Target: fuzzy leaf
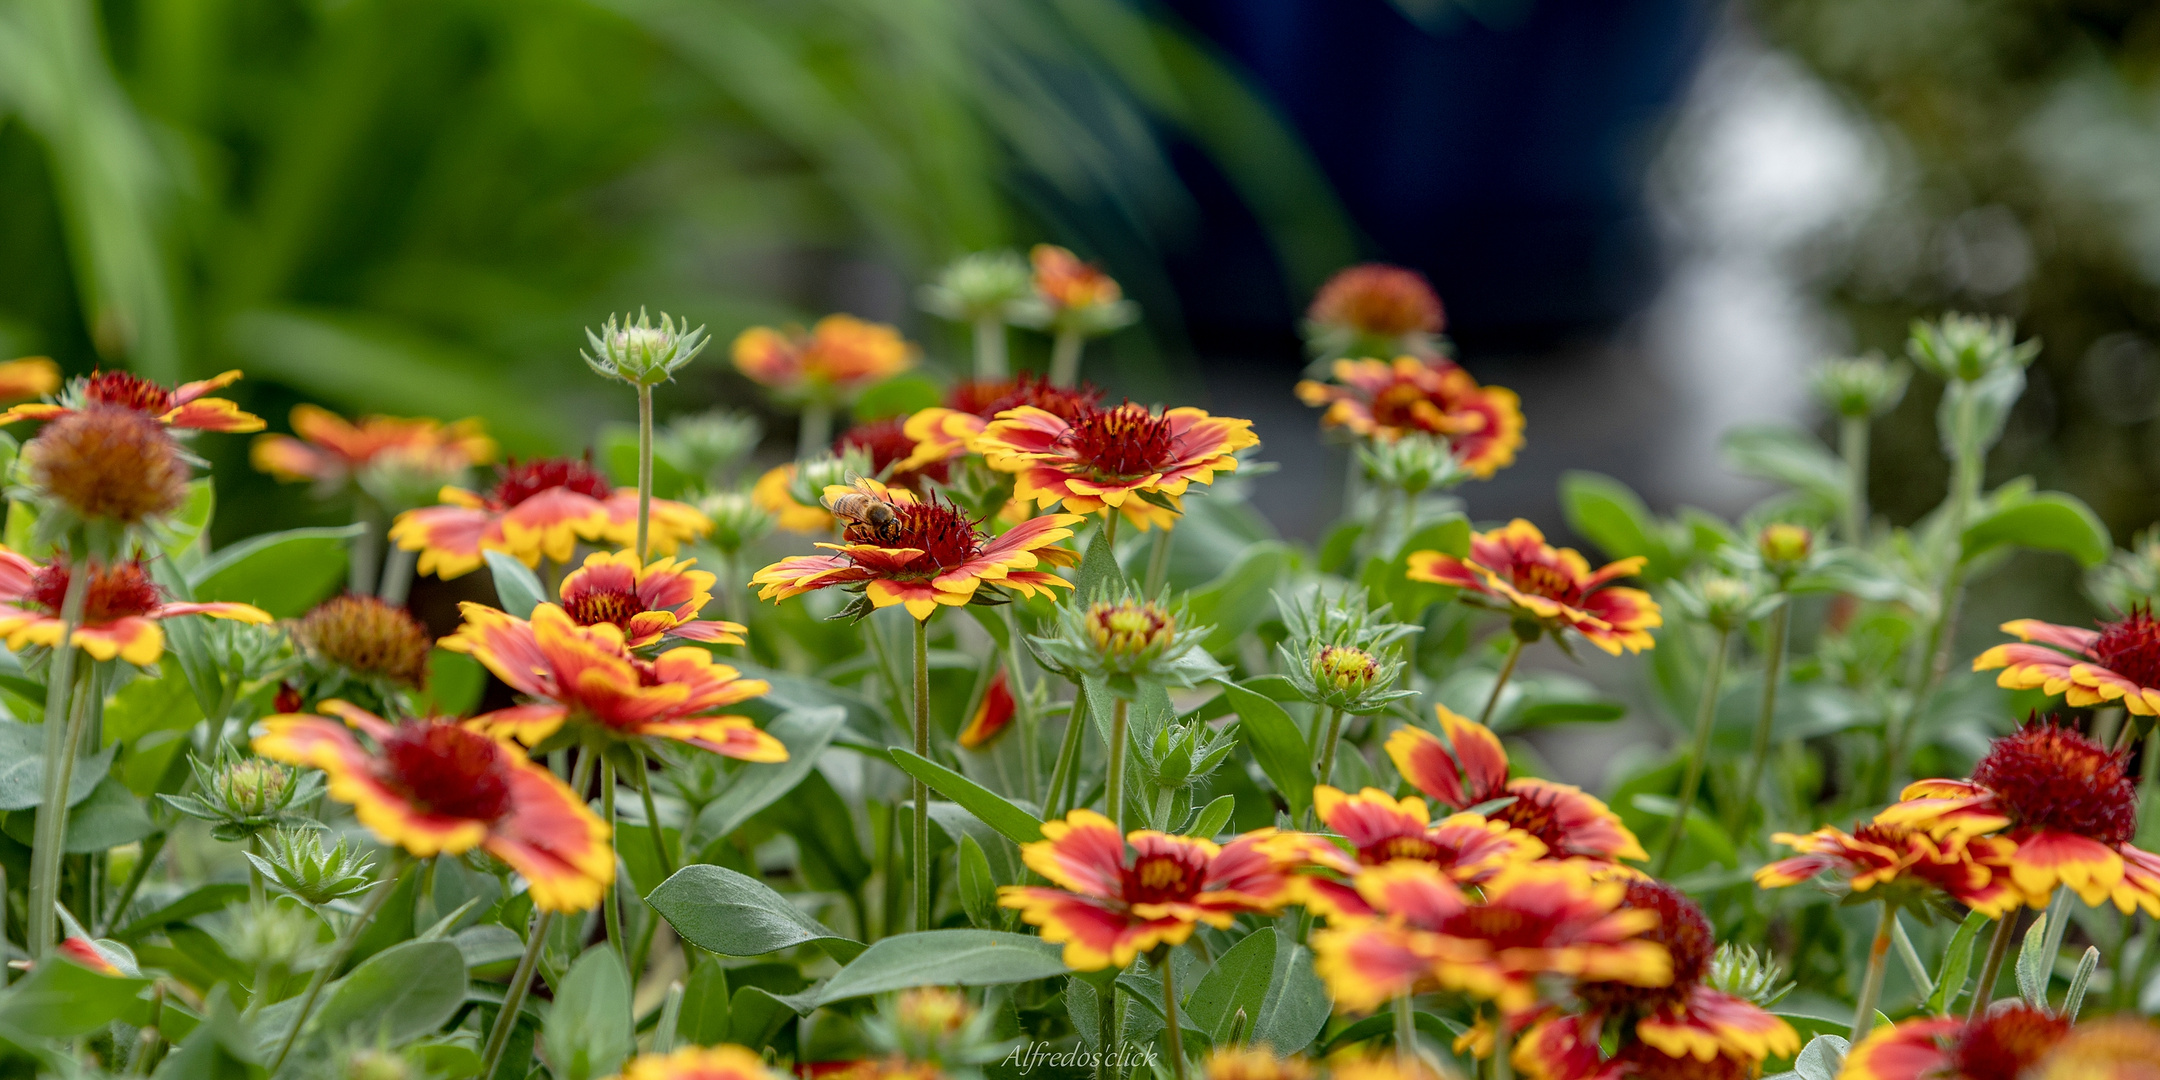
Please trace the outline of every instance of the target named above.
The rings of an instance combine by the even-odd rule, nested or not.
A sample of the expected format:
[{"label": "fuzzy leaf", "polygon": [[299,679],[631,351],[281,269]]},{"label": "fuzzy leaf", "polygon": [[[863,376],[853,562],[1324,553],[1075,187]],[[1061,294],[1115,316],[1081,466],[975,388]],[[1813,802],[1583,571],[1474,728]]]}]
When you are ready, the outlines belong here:
[{"label": "fuzzy leaf", "polygon": [[919,986],[988,986],[1031,981],[1068,973],[1057,946],[1030,935],[976,929],[922,931],[879,940],[826,982],[815,1001],[819,1005]]}]

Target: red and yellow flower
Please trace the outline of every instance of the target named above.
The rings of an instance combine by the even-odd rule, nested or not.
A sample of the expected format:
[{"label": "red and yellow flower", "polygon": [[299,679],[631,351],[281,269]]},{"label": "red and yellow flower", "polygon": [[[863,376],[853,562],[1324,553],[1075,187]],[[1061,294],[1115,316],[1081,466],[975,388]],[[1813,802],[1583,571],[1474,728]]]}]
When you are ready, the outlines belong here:
[{"label": "red and yellow flower", "polygon": [[288,482],[311,481],[325,488],[342,487],[360,471],[379,461],[397,460],[426,466],[433,472],[454,472],[493,460],[497,444],[484,434],[480,420],[467,419],[446,425],[434,419],[367,416],[354,423],[317,406],[302,404],[293,408],[290,419],[294,435],[266,434],[257,437],[250,448],[250,461],[256,469]]},{"label": "red and yellow flower", "polygon": [[1011,692],[1005,668],[1000,667],[996,671],[968,722],[957,737],[958,745],[968,749],[978,749],[992,741],[1008,727],[1016,711],[1016,702]]},{"label": "red and yellow flower", "polygon": [[1094,265],[1083,260],[1067,248],[1049,244],[1036,244],[1029,253],[1035,291],[1054,313],[1074,312],[1114,305],[1122,299],[1122,290],[1117,282]]},{"label": "red and yellow flower", "polygon": [[[1142,494],[1160,495],[1175,507],[1191,483],[1211,484],[1216,473],[1236,470],[1235,452],[1259,444],[1249,421],[1214,416],[1195,408],[1175,408],[1158,415],[1145,407],[1128,402],[1115,408],[1086,410],[1071,420],[1035,406],[1020,406],[998,415],[971,444],[993,469],[1015,474],[1015,498],[1034,501],[1045,510],[1062,502],[1067,513],[1090,515],[1107,507],[1123,509],[1131,503],[1149,504]],[[1174,514],[1153,522],[1166,527]]]},{"label": "red and yellow flower", "polygon": [[57,403],[28,403],[17,405],[0,414],[0,426],[24,420],[52,420],[97,405],[123,408],[149,415],[170,427],[233,433],[257,432],[267,425],[261,418],[243,411],[231,400],[204,396],[241,378],[241,371],[231,370],[209,379],[191,382],[169,389],[128,372],[100,372],[76,380]]},{"label": "red and yellow flower", "polygon": [[2020,638],[2022,642],[1994,646],[1973,661],[1973,671],[2001,669],[1997,684],[2010,689],[2038,688],[2050,695],[2063,694],[2069,706],[2084,707],[2115,703],[2136,715],[2160,715],[2160,624],[2148,607],[2134,607],[2128,614],[2093,631],[2027,619],[2003,623],[2001,629]]},{"label": "red and yellow flower", "polygon": [[1909,784],[1897,802],[1876,815],[1877,824],[1913,826],[1940,838],[1976,839],[1994,833],[2015,846],[2006,863],[2011,882],[2030,906],[2044,905],[2058,884],[2070,888],[2091,906],[2111,899],[2125,914],[2139,908],[2160,918],[2160,857],[2129,844],[2137,829],[2136,784],[2121,753],[2113,753],[2072,729],[2035,719],[1993,744],[1967,780],[1928,779]]},{"label": "red and yellow flower", "polygon": [[920,442],[907,430],[911,419],[897,416],[852,426],[834,442],[834,455],[843,455],[848,449],[857,449],[868,456],[871,474],[881,478],[885,483],[921,494],[927,494],[927,483],[945,484],[950,475],[950,460],[944,457],[919,455]]},{"label": "red and yellow flower", "polygon": [[618,1080],[781,1080],[781,1075],[767,1067],[759,1054],[739,1045],[728,1044],[708,1048],[686,1047],[667,1054],[640,1054],[625,1064]]},{"label": "red and yellow flower", "polygon": [[556,604],[538,604],[529,621],[470,601],[461,605],[466,620],[456,633],[440,642],[441,647],[471,655],[517,692],[534,700],[474,718],[485,730],[513,737],[528,746],[538,745],[571,721],[612,738],[667,738],[751,763],[786,761],[786,746],[742,716],[713,715],[717,710],[764,694],[770,686],[762,680],[743,679],[735,668],[717,663],[705,649],[690,645],[667,650],[648,660],[629,651],[622,629],[609,621],[582,627]]},{"label": "red and yellow flower", "polygon": [[1204,1061],[1203,1072],[1205,1080],[1311,1080],[1315,1070],[1310,1062],[1300,1057],[1279,1058],[1266,1044],[1256,1046],[1227,1045],[1213,1049]]},{"label": "red and yellow flower", "polygon": [[[583,911],[597,904],[616,871],[609,829],[568,786],[513,746],[460,723],[434,718],[394,724],[345,702],[330,700],[320,707],[343,724],[322,717],[286,714],[267,717],[252,746],[264,758],[317,768],[327,774],[330,797],[352,805],[359,821],[383,841],[423,858],[483,849],[526,877],[536,908],[552,911]],[[371,753],[351,731],[363,733],[376,747]]]},{"label": "red and yellow flower", "polygon": [[[164,635],[160,620],[187,615],[202,615],[252,623],[270,623],[273,616],[251,605],[233,602],[168,602],[138,560],[109,564],[91,563],[82,619],[72,635],[73,644],[97,660],[119,659],[135,665],[151,665],[163,655]],[[33,645],[58,647],[64,625],[60,616],[73,569],[66,563],[43,564],[0,546],[0,606],[0,631],[11,650]]]},{"label": "red and yellow flower", "polygon": [[1302,380],[1295,388],[1300,400],[1313,407],[1326,406],[1322,426],[1340,428],[1357,436],[1390,442],[1409,434],[1422,434],[1446,440],[1465,470],[1482,479],[1511,464],[1524,441],[1525,422],[1517,394],[1499,386],[1480,386],[1469,372],[1450,361],[1401,356],[1391,362],[1374,359],[1337,359],[1332,366],[1333,381]]},{"label": "red and yellow flower", "polygon": [[1375,914],[1355,890],[1355,878],[1370,868],[1401,860],[1423,861],[1439,867],[1451,880],[1475,885],[1512,864],[1544,857],[1547,846],[1523,831],[1475,813],[1459,812],[1436,824],[1430,822],[1426,801],[1413,795],[1399,799],[1369,786],[1353,796],[1326,784],[1315,787],[1312,798],[1317,819],[1340,837],[1347,850],[1329,837],[1306,833],[1285,833],[1270,841],[1270,850],[1282,857],[1341,875],[1345,880],[1301,874],[1292,880],[1298,901],[1331,919],[1366,917]]},{"label": "red and yellow flower", "polygon": [[694,568],[695,561],[663,557],[641,566],[634,551],[592,552],[578,569],[565,576],[558,589],[562,608],[580,627],[611,623],[621,631],[626,648],[637,649],[669,637],[718,644],[743,644],[744,625],[700,618],[700,612],[711,601],[715,575]]},{"label": "red and yellow flower", "polygon": [[[635,487],[617,488],[583,459],[544,459],[498,466],[498,483],[485,495],[446,485],[438,495],[444,504],[400,513],[388,534],[402,549],[420,552],[417,569],[448,580],[481,567],[485,551],[502,551],[533,567],[543,559],[567,564],[580,540],[624,547],[636,540],[637,494]],[[712,525],[697,509],[672,500],[654,499],[650,503],[649,542],[652,552],[671,555],[680,543],[703,536]]]},{"label": "red and yellow flower", "polygon": [[1000,905],[1020,910],[1022,920],[1039,927],[1043,940],[1064,944],[1063,961],[1077,971],[1126,966],[1138,955],[1160,945],[1181,945],[1199,923],[1227,929],[1242,912],[1272,912],[1285,902],[1288,879],[1262,846],[1273,830],[1260,830],[1220,846],[1206,839],[1139,830],[1121,838],[1110,819],[1083,808],[1042,826],[1045,840],[1022,845],[1023,862],[1056,887],[1008,886],[1000,890]]},{"label": "red and yellow flower", "polygon": [[67,936],[55,948],[55,954],[107,977],[124,977],[126,973],[115,963],[101,952],[92,940],[78,936]]},{"label": "red and yellow flower", "polygon": [[9,401],[44,396],[58,390],[61,381],[58,367],[49,357],[33,356],[0,362],[0,399]]},{"label": "red and yellow flower", "polygon": [[1848,1053],[1841,1076],[1842,1080],[2016,1080],[2041,1063],[2070,1033],[2071,1021],[2020,1001],[1994,1006],[1984,1016],[1968,1021],[1945,1017],[1917,1019],[1892,1026],[1878,1027]]},{"label": "red and yellow flower", "polygon": [[816,396],[843,396],[902,372],[914,364],[917,351],[894,327],[834,313],[821,319],[806,333],[799,327],[774,328],[757,325],[743,331],[731,345],[735,367],[754,381],[778,391]]},{"label": "red and yellow flower", "polygon": [[935,462],[948,462],[970,453],[971,444],[996,417],[1006,411],[1024,406],[1035,407],[1071,422],[1085,412],[1098,408],[1102,391],[1088,384],[1063,389],[1032,373],[1024,373],[1014,380],[964,381],[948,392],[945,406],[922,409],[906,419],[903,432],[914,444],[911,455],[899,466],[904,469],[922,469]]},{"label": "red and yellow flower", "polygon": [[835,519],[822,504],[799,502],[792,491],[799,466],[791,461],[764,472],[752,486],[751,499],[758,507],[774,515],[779,529],[800,534],[813,535],[829,533],[836,527]]},{"label": "red and yellow flower", "polygon": [[818,543],[835,554],[790,557],[761,569],[751,580],[762,587],[760,599],[784,599],[831,586],[861,587],[876,608],[902,605],[918,620],[927,619],[938,607],[970,604],[985,583],[1031,596],[1072,584],[1041,566],[1066,566],[1075,564],[1078,554],[1057,545],[1081,519],[1067,513],[1030,519],[995,537],[987,537],[962,511],[942,499],[924,501],[866,479],[859,488],[833,487],[829,497],[857,491],[883,502],[893,518],[882,526],[852,519],[841,534],[842,544]]},{"label": "red and yellow flower", "polygon": [[1994,919],[2022,905],[2026,897],[2012,883],[2009,867],[2016,845],[2000,837],[1936,838],[1921,829],[1903,825],[1862,825],[1850,834],[1830,826],[1805,835],[1778,833],[1771,839],[1803,853],[1765,865],[1753,875],[1759,888],[1784,888],[1832,871],[1856,893],[1877,888],[1935,890]]},{"label": "red and yellow flower", "polygon": [[2120,1015],[2078,1025],[2045,1059],[2037,1075],[2038,1080],[2160,1080],[2160,1025],[2131,1016]]},{"label": "red and yellow flower", "polygon": [[1650,987],[1669,985],[1673,975],[1670,955],[1663,946],[1641,935],[1659,925],[1656,912],[1622,907],[1626,886],[1618,880],[1600,880],[1579,864],[1549,861],[1513,863],[1478,887],[1483,899],[1474,905],[1438,867],[1421,861],[1398,860],[1358,875],[1357,892],[1380,917],[1349,920],[1312,934],[1316,970],[1341,1008],[1366,1012],[1402,994],[1434,986],[1495,1002],[1504,1014],[1520,1014],[1535,1008],[1540,998],[1539,978],[1549,975]]},{"label": "red and yellow flower", "polygon": [[1537,839],[1554,859],[1587,859],[1610,863],[1622,859],[1648,859],[1638,840],[1604,802],[1574,786],[1531,778],[1509,779],[1507,755],[1497,736],[1489,729],[1436,704],[1439,722],[1448,742],[1423,729],[1403,726],[1391,734],[1385,748],[1402,776],[1428,796],[1458,812],[1494,799],[1512,797],[1514,802],[1491,811],[1489,816]]},{"label": "red and yellow flower", "polygon": [[1649,630],[1663,625],[1659,605],[1640,589],[1611,586],[1612,581],[1638,573],[1647,560],[1639,556],[1612,562],[1592,572],[1586,559],[1574,549],[1551,547],[1533,523],[1518,518],[1502,528],[1472,535],[1467,559],[1432,550],[1412,552],[1408,558],[1410,579],[1460,588],[1463,597],[1501,608],[1517,618],[1534,620],[1555,635],[1570,628],[1610,655],[1652,648],[1655,643]]}]

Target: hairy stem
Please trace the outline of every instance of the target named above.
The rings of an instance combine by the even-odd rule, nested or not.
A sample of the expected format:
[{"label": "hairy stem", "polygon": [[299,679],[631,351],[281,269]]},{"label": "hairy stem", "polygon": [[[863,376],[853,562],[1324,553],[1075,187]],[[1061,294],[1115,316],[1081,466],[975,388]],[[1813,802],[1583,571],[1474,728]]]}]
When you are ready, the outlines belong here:
[{"label": "hairy stem", "polygon": [[2015,934],[2019,911],[2006,911],[1999,920],[1973,991],[1973,998],[1968,1014],[1968,1020],[1976,1019],[1983,1014],[1990,1001],[2011,941]]},{"label": "hairy stem", "polygon": [[381,580],[377,593],[379,599],[394,606],[403,606],[408,599],[419,552],[392,545],[385,553]]},{"label": "hairy stem", "polygon": [[1844,417],[1840,426],[1840,453],[1846,469],[1847,503],[1844,509],[1842,529],[1847,544],[1858,545],[1864,543],[1866,524],[1869,518],[1867,485],[1870,430],[1870,420],[1866,417]]},{"label": "hairy stem", "polygon": [[1714,725],[1719,686],[1728,656],[1731,634],[1730,630],[1720,630],[1709,666],[1705,670],[1695,727],[1690,745],[1688,764],[1678,796],[1675,813],[1652,876],[1662,877],[1666,875],[1683,842],[1687,821],[1696,800],[1707,761],[1707,754]]},{"label": "hairy stem", "polygon": [[401,852],[387,870],[383,879],[377,883],[360,910],[342,931],[322,965],[312,974],[289,1029],[267,1070],[274,1076],[298,1040],[323,989],[350,954],[360,934],[396,890],[399,879],[409,863],[409,858]]},{"label": "hairy stem", "polygon": [[641,567],[647,560],[649,552],[649,524],[653,482],[653,409],[652,386],[641,384],[637,387],[639,414],[638,474],[637,482],[638,494],[635,541],[635,551]]},{"label": "hairy stem", "polygon": [[1857,1003],[1849,1037],[1850,1042],[1856,1044],[1867,1035],[1873,1026],[1878,1002],[1886,974],[1888,953],[1896,918],[1896,904],[1884,902],[1876,931],[1871,941],[1867,966]]},{"label": "hairy stem", "polygon": [[1006,670],[1015,705],[1015,720],[1019,732],[1023,765],[1023,791],[1030,800],[1041,801],[1038,742],[1040,719],[1036,714],[1036,703],[1032,688],[1025,676],[1020,629],[1011,603],[997,607],[1007,632]]},{"label": "hairy stem", "polygon": [[1728,811],[1726,825],[1727,834],[1736,834],[1757,797],[1769,750],[1790,624],[1791,598],[1787,597],[1772,616],[1766,648],[1762,701],[1752,741],[1749,762],[1739,797]]},{"label": "hairy stem", "polygon": [[975,377],[979,380],[1002,380],[1009,376],[1005,322],[998,314],[989,314],[977,318],[973,325],[973,336]]},{"label": "hairy stem", "polygon": [[1159,950],[1159,960],[1156,965],[1161,976],[1163,992],[1163,1003],[1166,1021],[1167,1047],[1175,1080],[1186,1080],[1186,1065],[1182,1049],[1182,1038],[1173,976],[1174,962],[1168,948]]},{"label": "hairy stem", "polygon": [[28,895],[29,912],[27,949],[33,960],[42,959],[54,944],[59,880],[76,743],[79,739],[74,696],[82,692],[77,685],[78,650],[72,645],[73,634],[81,623],[92,571],[86,558],[73,566],[62,601],[60,643],[53,651],[48,672],[44,738],[44,781],[36,817]]},{"label": "hairy stem", "polygon": [[833,406],[819,399],[805,405],[799,417],[797,460],[816,458],[830,451],[832,442]]},{"label": "hairy stem", "polygon": [[1508,654],[1497,676],[1487,700],[1480,713],[1478,722],[1483,726],[1490,726],[1492,716],[1517,664],[1526,644],[1520,636],[1514,636]]},{"label": "hairy stem", "polygon": [[1166,526],[1157,530],[1153,540],[1145,580],[1145,596],[1156,597],[1160,595],[1166,580],[1172,537],[1172,530]]},{"label": "hairy stem", "polygon": [[[913,853],[912,866],[917,930],[928,930],[931,926],[931,885],[929,868],[927,811],[928,789],[923,779],[915,778],[912,785],[913,811],[912,825]],[[926,759],[929,754],[929,726],[927,618],[914,620],[914,752]]]},{"label": "hairy stem", "polygon": [[1113,724],[1108,751],[1107,796],[1109,815],[1120,837],[1124,837],[1124,776],[1125,744],[1128,740],[1128,703],[1123,697],[1115,699]]},{"label": "hairy stem", "polygon": [[479,1075],[484,1080],[493,1080],[516,1024],[516,1019],[529,992],[540,955],[543,950],[555,913],[551,911],[543,911],[536,914],[526,947],[508,983],[501,1009],[489,1034]]},{"label": "hairy stem", "polygon": [[661,872],[662,880],[672,876],[676,869],[676,863],[665,834],[652,792],[650,770],[646,767],[647,759],[644,751],[640,748],[638,756],[637,782],[643,810]]},{"label": "hairy stem", "polygon": [[1050,370],[1050,380],[1053,386],[1064,388],[1072,387],[1077,381],[1085,339],[1078,332],[1062,331],[1054,339]]},{"label": "hairy stem", "polygon": [[[1335,761],[1342,719],[1344,714],[1342,708],[1332,708],[1323,738],[1318,770],[1318,784],[1332,784],[1332,771]],[[1306,812],[1307,826],[1312,827],[1316,811],[1309,805]]]},{"label": "hairy stem", "polygon": [[1048,785],[1045,820],[1062,818],[1066,810],[1066,790],[1069,786],[1079,758],[1088,707],[1085,684],[1077,684],[1077,692],[1070,709],[1066,727]]},{"label": "hairy stem", "polygon": [[[603,821],[607,823],[610,835],[611,859],[619,865],[621,860],[615,849],[619,836],[616,807],[616,773],[613,761],[599,751],[588,751],[601,757],[599,769]],[[609,943],[623,960],[627,969],[629,943],[625,941],[621,916],[619,882],[611,881],[603,893],[603,916]]]}]

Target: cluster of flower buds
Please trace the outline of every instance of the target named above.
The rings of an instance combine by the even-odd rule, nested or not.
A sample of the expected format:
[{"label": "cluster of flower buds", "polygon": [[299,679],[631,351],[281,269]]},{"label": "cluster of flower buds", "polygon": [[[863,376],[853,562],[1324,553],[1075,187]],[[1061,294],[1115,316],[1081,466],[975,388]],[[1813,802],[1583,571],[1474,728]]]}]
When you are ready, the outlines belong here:
[{"label": "cluster of flower buds", "polygon": [[321,773],[311,770],[304,773],[258,757],[244,757],[226,746],[210,762],[191,756],[190,761],[199,795],[160,794],[160,798],[177,811],[212,824],[212,837],[224,841],[244,841],[273,829],[306,821],[305,807],[324,792],[324,781]]},{"label": "cluster of flower buds", "polygon": [[1878,354],[1854,358],[1832,358],[1820,364],[1810,378],[1811,389],[1819,402],[1840,417],[1848,419],[1869,419],[1887,413],[1902,398],[1910,378],[1910,370],[1902,365],[1892,365]]},{"label": "cluster of flower buds", "polygon": [[250,861],[269,883],[314,907],[360,894],[372,886],[374,866],[368,855],[341,836],[332,847],[324,848],[320,831],[314,828],[280,828],[263,837],[263,855],[245,853]]},{"label": "cluster of flower buds", "polygon": [[646,388],[671,380],[675,372],[696,357],[709,342],[702,326],[691,330],[686,323],[679,326],[663,311],[661,325],[654,327],[642,308],[635,324],[611,315],[599,333],[586,330],[590,352],[580,351],[587,364],[596,374]]},{"label": "cluster of flower buds", "polygon": [[1301,696],[1318,706],[1363,716],[1383,710],[1389,702],[1413,695],[1413,690],[1395,688],[1406,664],[1394,644],[1417,628],[1412,625],[1388,622],[1389,606],[1368,610],[1363,589],[1352,586],[1332,595],[1324,591],[1293,599],[1277,594],[1275,600],[1289,633],[1278,649],[1286,675]]}]

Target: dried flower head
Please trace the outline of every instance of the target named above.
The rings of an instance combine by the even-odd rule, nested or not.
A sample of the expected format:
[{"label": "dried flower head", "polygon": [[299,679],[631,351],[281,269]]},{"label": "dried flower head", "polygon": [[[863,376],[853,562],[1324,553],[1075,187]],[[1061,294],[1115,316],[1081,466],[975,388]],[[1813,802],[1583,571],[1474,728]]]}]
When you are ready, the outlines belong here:
[{"label": "dried flower head", "polygon": [[642,308],[634,325],[625,316],[620,324],[612,313],[600,332],[585,331],[591,351],[580,353],[594,373],[644,388],[668,381],[709,343],[703,326],[691,330],[685,321],[679,328],[664,311],[661,325],[654,327]]},{"label": "dried flower head", "polygon": [[186,499],[190,472],[184,455],[162,424],[149,415],[124,408],[95,406],[66,414],[48,424],[22,451],[33,491],[76,519],[134,527],[176,512]]},{"label": "dried flower head", "polygon": [[312,609],[294,625],[294,636],[316,660],[348,678],[416,691],[425,688],[428,658],[433,642],[425,627],[405,609],[372,596],[345,594],[326,601]]}]

